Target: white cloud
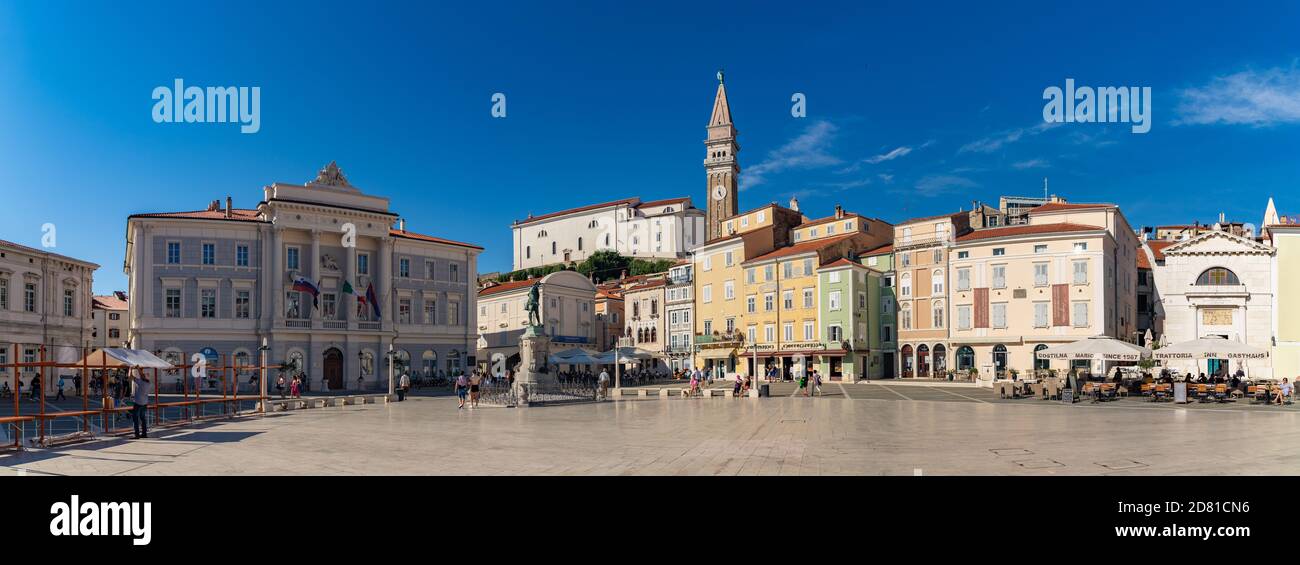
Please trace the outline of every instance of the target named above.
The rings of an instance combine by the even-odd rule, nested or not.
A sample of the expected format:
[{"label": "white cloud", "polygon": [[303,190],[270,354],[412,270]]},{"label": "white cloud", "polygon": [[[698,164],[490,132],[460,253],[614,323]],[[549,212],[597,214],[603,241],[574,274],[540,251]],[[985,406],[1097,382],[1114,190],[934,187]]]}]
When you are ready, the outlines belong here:
[{"label": "white cloud", "polygon": [[1022,170],[1036,168],[1045,168],[1050,164],[1042,159],[1031,159],[1014,163],[1011,166],[1016,169]]},{"label": "white cloud", "polygon": [[978,183],[966,178],[952,175],[929,175],[919,180],[914,187],[916,192],[924,196],[934,196],[958,189],[979,187]]},{"label": "white cloud", "polygon": [[1300,122],[1300,67],[1294,66],[1288,69],[1276,68],[1260,71],[1248,70],[1225,76],[1216,77],[1203,86],[1186,89],[1180,93],[1181,102],[1176,109],[1179,117],[1174,124],[1245,124],[1259,127],[1279,124]]},{"label": "white cloud", "polygon": [[877,175],[880,179],[887,183],[891,183],[895,175],[882,173]]},{"label": "white cloud", "polygon": [[1032,137],[1061,124],[1053,122],[1044,122],[1025,128],[1018,128],[1006,131],[968,143],[959,148],[958,153],[974,152],[983,153],[991,153],[1001,148],[1005,145],[1016,142],[1025,137]]},{"label": "white cloud", "polygon": [[839,164],[843,161],[831,155],[828,151],[838,129],[835,125],[825,121],[819,121],[812,124],[799,135],[778,149],[771,151],[763,161],[747,169],[741,179],[741,191],[766,182],[766,175],[792,169],[808,169]]},{"label": "white cloud", "polygon": [[911,152],[913,148],[906,146],[901,146],[886,153],[878,155],[865,159],[866,162],[872,164],[877,164],[881,162],[888,161],[905,156]]}]

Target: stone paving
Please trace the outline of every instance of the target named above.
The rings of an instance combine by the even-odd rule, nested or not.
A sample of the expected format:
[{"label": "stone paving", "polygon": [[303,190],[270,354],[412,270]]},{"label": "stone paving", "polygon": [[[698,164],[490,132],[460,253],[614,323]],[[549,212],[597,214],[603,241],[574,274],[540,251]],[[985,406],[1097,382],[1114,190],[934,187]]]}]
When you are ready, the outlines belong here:
[{"label": "stone paving", "polygon": [[793,384],[775,385],[771,399],[642,399],[537,408],[485,408],[457,411],[454,397],[414,397],[403,403],[321,408],[159,431],[147,440],[108,440],[19,453],[0,452],[0,474],[263,475],[445,475],[449,474],[504,475],[889,475],[1300,474],[1300,446],[1292,432],[1300,427],[1300,410],[1240,404],[1174,406],[1136,400],[1067,406],[1033,399],[1002,401],[985,389],[936,385],[823,384],[824,398],[791,397]]}]

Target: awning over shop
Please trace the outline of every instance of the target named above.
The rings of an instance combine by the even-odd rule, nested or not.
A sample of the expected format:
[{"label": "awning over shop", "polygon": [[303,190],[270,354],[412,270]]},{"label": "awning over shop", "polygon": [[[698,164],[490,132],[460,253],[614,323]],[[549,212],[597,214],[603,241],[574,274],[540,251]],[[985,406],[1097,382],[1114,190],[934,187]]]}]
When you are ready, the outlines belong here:
[{"label": "awning over shop", "polygon": [[711,349],[702,349],[695,354],[696,358],[707,359],[726,359],[734,355],[740,356],[738,352],[734,349],[722,348],[713,348]]}]

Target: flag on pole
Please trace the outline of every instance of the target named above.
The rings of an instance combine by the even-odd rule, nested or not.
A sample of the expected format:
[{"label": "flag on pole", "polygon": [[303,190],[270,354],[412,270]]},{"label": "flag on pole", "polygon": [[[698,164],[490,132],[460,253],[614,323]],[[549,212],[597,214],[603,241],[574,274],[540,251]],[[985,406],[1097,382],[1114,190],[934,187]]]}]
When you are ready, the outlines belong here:
[{"label": "flag on pole", "polygon": [[366,293],[366,301],[372,308],[376,320],[381,320],[381,314],[379,304],[373,287],[373,283],[368,285]]},{"label": "flag on pole", "polygon": [[354,290],[349,281],[343,281],[342,292],[346,294],[354,294]]},{"label": "flag on pole", "polygon": [[305,292],[311,295],[313,307],[317,307],[317,299],[319,294],[319,290],[317,286],[309,280],[300,276],[295,279],[292,286],[292,289],[299,292]]}]

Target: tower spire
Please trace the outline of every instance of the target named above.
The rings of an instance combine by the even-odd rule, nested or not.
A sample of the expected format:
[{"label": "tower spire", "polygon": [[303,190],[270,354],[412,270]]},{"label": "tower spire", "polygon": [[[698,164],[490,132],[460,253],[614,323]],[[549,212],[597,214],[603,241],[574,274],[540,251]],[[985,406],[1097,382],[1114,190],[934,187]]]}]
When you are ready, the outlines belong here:
[{"label": "tower spire", "polygon": [[725,86],[723,72],[719,70],[717,76],[719,82],[707,131],[705,160],[707,201],[706,238],[710,240],[723,236],[722,224],[724,220],[736,215],[738,211],[738,180],[739,168],[736,155],[740,149],[736,139],[738,133],[732,122]]}]

